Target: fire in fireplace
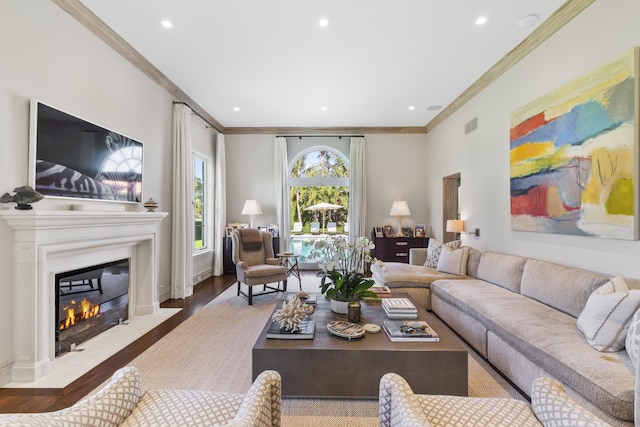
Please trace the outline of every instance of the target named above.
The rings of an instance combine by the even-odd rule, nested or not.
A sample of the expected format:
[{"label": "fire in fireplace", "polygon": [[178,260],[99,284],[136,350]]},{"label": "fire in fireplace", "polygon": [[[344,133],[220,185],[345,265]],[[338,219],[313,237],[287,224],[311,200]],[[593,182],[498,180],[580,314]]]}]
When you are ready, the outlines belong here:
[{"label": "fire in fireplace", "polygon": [[118,324],[123,323],[128,317],[129,260],[125,259],[58,274],[55,276],[56,312],[55,334],[56,338],[55,353],[57,357],[69,351],[83,342]]}]

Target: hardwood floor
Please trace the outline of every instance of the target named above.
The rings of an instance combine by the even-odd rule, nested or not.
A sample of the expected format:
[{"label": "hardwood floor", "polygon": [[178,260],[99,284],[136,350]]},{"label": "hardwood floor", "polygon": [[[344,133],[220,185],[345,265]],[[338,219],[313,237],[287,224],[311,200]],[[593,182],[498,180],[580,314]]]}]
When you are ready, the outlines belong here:
[{"label": "hardwood floor", "polygon": [[146,334],[63,389],[30,389],[0,388],[0,413],[11,413],[42,412],[58,410],[72,405],[85,396],[113,375],[113,372],[126,365],[160,339],[219,295],[235,282],[235,276],[226,276],[210,278],[196,285],[192,296],[184,300],[168,300],[160,305],[164,308],[182,308],[182,310]]}]

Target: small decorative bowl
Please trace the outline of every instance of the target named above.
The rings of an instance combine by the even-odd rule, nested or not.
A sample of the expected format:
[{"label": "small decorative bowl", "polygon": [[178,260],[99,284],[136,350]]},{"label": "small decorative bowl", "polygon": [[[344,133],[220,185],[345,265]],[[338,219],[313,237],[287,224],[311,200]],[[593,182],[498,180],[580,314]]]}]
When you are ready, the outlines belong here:
[{"label": "small decorative bowl", "polygon": [[155,211],[159,206],[159,204],[151,198],[148,201],[143,204],[143,207],[147,209],[147,212],[155,212]]}]

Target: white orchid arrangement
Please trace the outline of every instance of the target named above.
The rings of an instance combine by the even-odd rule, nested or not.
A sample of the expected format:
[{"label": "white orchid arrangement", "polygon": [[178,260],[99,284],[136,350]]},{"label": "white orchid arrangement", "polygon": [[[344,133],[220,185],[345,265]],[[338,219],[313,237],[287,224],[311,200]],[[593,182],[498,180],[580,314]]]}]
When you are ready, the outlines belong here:
[{"label": "white orchid arrangement", "polygon": [[376,298],[376,294],[368,289],[374,284],[374,280],[366,277],[364,273],[365,262],[379,262],[370,256],[370,251],[375,248],[374,244],[365,237],[358,237],[353,241],[349,241],[343,236],[337,236],[332,238],[316,240],[308,258],[318,261],[322,269],[321,292],[330,298],[340,301],[354,301],[366,297]]}]

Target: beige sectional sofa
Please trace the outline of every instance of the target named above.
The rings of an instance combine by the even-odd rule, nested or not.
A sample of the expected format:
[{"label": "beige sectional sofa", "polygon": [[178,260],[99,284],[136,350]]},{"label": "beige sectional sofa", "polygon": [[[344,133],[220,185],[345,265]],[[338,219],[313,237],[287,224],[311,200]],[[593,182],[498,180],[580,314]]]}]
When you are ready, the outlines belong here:
[{"label": "beige sectional sofa", "polygon": [[[484,252],[469,248],[466,276],[440,277],[434,269],[418,265],[426,259],[421,252],[412,254],[410,266],[388,263],[385,268],[372,270],[378,284],[385,284],[398,292],[410,290],[426,308],[432,310],[492,364],[523,391],[529,392],[536,378],[542,376],[552,377],[562,382],[570,395],[586,408],[613,425],[633,425],[635,371],[625,350],[614,352],[600,352],[591,347],[577,327],[576,322],[592,292],[610,280],[609,276],[530,258],[492,252]],[[633,288],[640,288],[640,281],[627,279],[627,283]]]}]

